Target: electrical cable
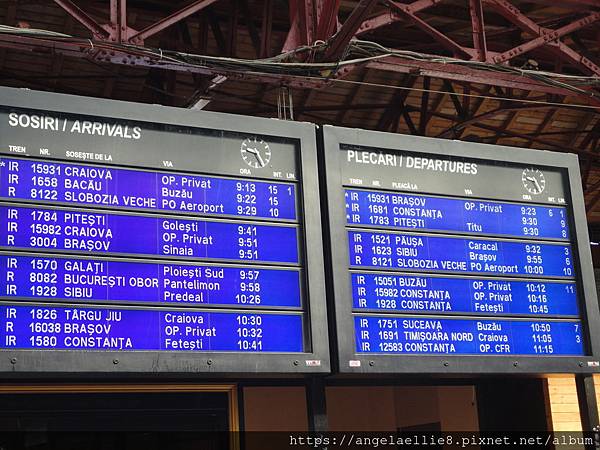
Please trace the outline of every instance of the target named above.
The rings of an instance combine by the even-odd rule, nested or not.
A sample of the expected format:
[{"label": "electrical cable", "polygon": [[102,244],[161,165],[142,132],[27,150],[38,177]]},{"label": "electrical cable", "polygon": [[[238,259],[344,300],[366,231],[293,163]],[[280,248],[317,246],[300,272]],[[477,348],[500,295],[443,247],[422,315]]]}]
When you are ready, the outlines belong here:
[{"label": "electrical cable", "polygon": [[[310,51],[312,55],[327,49],[327,43],[320,41],[312,45],[306,45],[276,56],[262,59],[251,59],[191,54],[177,51],[147,48],[135,45],[109,42],[78,38],[46,30],[26,29],[0,25],[0,33],[26,36],[47,41],[56,41],[79,48],[89,48],[89,52],[116,51],[143,58],[160,58],[160,63],[186,68],[203,68],[245,74],[252,73],[256,75],[274,74],[323,82],[358,83],[354,81],[335,78],[335,73],[341,68],[351,65],[359,65],[395,56],[408,60],[422,61],[472,67],[482,71],[505,73],[522,76],[551,86],[569,90],[581,96],[599,98],[594,93],[581,87],[600,86],[600,78],[596,76],[581,76],[518,68],[478,61],[468,61],[450,57],[430,55],[406,50],[392,49],[371,41],[353,39],[347,47],[342,58],[334,62],[310,62],[298,61],[299,55]],[[398,89],[409,89],[415,91],[428,92],[515,102],[534,103],[564,107],[599,108],[594,106],[569,104],[536,100],[505,98],[475,94],[455,93],[430,89],[409,88],[370,83],[375,87]],[[395,65],[403,66],[402,61],[395,61]],[[413,68],[409,63],[403,65]]]},{"label": "electrical cable", "polygon": [[[516,98],[495,96],[457,92],[449,92],[444,90],[428,89],[368,82],[353,80],[331,78],[326,81],[333,83],[348,84],[396,90],[406,90],[420,92],[424,92],[461,97],[477,98],[502,102],[534,104],[545,106],[553,106],[565,108],[588,110],[596,110],[600,111],[600,106],[574,103],[564,103],[541,100],[522,98]],[[326,78],[305,76],[290,76],[308,81],[325,81]],[[260,72],[249,72],[237,72],[241,74],[247,74],[260,75]]]}]

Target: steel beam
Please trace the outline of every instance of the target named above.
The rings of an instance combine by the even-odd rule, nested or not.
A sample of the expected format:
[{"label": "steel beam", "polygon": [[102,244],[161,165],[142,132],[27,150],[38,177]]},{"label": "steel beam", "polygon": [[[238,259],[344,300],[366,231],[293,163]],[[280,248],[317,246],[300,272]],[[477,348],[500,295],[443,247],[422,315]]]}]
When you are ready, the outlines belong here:
[{"label": "steel beam", "polygon": [[273,6],[274,0],[265,0],[264,3],[260,45],[260,53],[259,58],[265,58],[271,56],[271,45],[273,21]]},{"label": "steel beam", "polygon": [[[474,116],[478,114],[480,110],[483,106],[486,99],[482,97],[476,99],[473,106],[470,111],[465,111],[465,117],[470,116]],[[453,136],[454,139],[461,139],[463,135],[467,130],[469,126],[454,131]],[[486,86],[485,90],[482,95],[486,95],[492,90],[492,86]]]},{"label": "steel beam", "polygon": [[126,0],[119,0],[119,9],[118,18],[119,16],[118,24],[119,34],[121,37],[120,42],[126,39],[128,39],[130,31],[127,25],[127,7]]},{"label": "steel beam", "polygon": [[[207,15],[208,14],[204,13],[198,16],[198,35],[197,48],[200,54],[206,54],[208,46],[208,30],[209,28]],[[190,36],[190,43],[191,41],[191,34]]]},{"label": "steel beam", "polygon": [[[532,134],[531,133],[532,137],[536,137],[540,135],[550,124],[559,110],[560,108],[556,107],[550,109],[545,115],[543,119]],[[533,142],[530,138],[528,142],[530,146]]]},{"label": "steel beam", "polygon": [[466,118],[466,111],[463,107],[457,96],[451,83],[447,80],[443,80],[442,89],[446,91],[449,95],[451,101],[457,113],[459,118]]},{"label": "steel beam", "polygon": [[558,42],[549,44],[549,48],[552,49],[556,46],[557,50],[555,53],[562,57],[566,61],[572,65],[580,69],[582,72],[591,74],[600,77],[600,66],[596,65],[594,62],[580,54],[562,42],[558,41]]},{"label": "steel beam", "polygon": [[[545,40],[543,44],[557,56],[573,65],[585,73],[591,73],[600,76],[600,67],[563,43],[556,37],[552,35],[557,31],[541,27],[525,15],[515,6],[505,0],[485,0],[488,5],[494,9],[508,20],[524,31],[533,34],[537,39],[541,38]],[[595,22],[597,13],[593,13],[586,18]],[[514,56],[519,55],[516,52]]]},{"label": "steel beam", "polygon": [[417,135],[419,134],[417,129],[409,113],[405,107],[402,111],[402,115],[409,130],[412,135]]},{"label": "steel beam", "polygon": [[350,41],[353,37],[378,0],[360,0],[358,4],[344,23],[334,36],[328,41],[328,46],[322,58],[327,61],[336,60],[342,56],[346,49]]},{"label": "steel beam", "polygon": [[84,11],[81,9],[70,0],[54,0],[54,2],[85,27],[92,33],[95,38],[101,39],[109,37],[109,32]]},{"label": "steel beam", "polygon": [[299,9],[299,19],[298,26],[300,31],[300,35],[302,40],[302,44],[309,45],[313,43],[316,30],[316,26],[317,20],[316,15],[315,0],[296,0],[298,11]]},{"label": "steel beam", "polygon": [[228,49],[227,47],[227,43],[219,23],[216,17],[210,8],[205,13],[218,49],[220,54],[227,54]]},{"label": "steel beam", "polygon": [[462,106],[465,111],[468,111],[470,108],[471,95],[470,94],[471,84],[467,84],[463,86],[463,93],[465,94],[462,98]]},{"label": "steel beam", "polygon": [[326,41],[332,37],[336,30],[338,21],[338,14],[341,0],[322,0],[317,3],[317,25],[315,38],[318,40]]},{"label": "steel beam", "polygon": [[454,56],[461,57],[465,57],[470,60],[473,57],[475,52],[462,46],[446,35],[430,25],[425,21],[414,14],[409,6],[404,5],[393,2],[388,2],[390,8],[400,16],[403,16],[404,18],[429,35],[441,45],[445,48],[452,52]]},{"label": "steel beam", "polygon": [[299,28],[299,18],[297,12],[292,9],[292,5],[294,2],[294,0],[290,0],[289,3],[290,13],[289,11],[289,16],[290,27],[283,45],[281,51],[282,53],[286,53],[300,47],[301,43]]},{"label": "steel beam", "polygon": [[113,28],[118,23],[119,19],[118,14],[119,16],[119,0],[110,0],[109,9],[110,7],[110,24]]},{"label": "steel beam", "polygon": [[384,59],[367,63],[368,68],[399,73],[410,73],[423,76],[488,85],[561,95],[567,95],[578,99],[590,105],[600,106],[600,98],[591,95],[587,95],[525,77],[514,74],[476,70],[465,66],[433,62],[425,61],[417,61],[396,56],[392,56]]},{"label": "steel beam", "polygon": [[536,38],[525,43],[519,45],[494,57],[493,61],[497,63],[501,63],[548,44],[557,40],[569,34],[586,27],[596,22],[600,21],[600,12],[594,12],[576,21],[555,30],[550,30],[545,28],[539,27],[539,33]]},{"label": "steel beam", "polygon": [[[190,4],[153,24],[132,35],[129,40],[131,42],[141,44],[146,39],[195,13],[196,13],[218,1],[219,0],[196,0]],[[57,1],[66,1],[64,0],[54,0]]]},{"label": "steel beam", "polygon": [[[359,35],[371,32],[377,29],[402,20],[402,16],[396,13],[390,12],[383,13],[373,18],[364,21],[357,30],[355,34]],[[405,6],[407,10],[413,14],[431,7],[445,0],[419,0],[407,5],[395,3],[398,6]]]},{"label": "steel beam", "polygon": [[50,55],[63,54],[73,57],[86,58],[101,62],[130,66],[136,66],[210,75],[224,75],[233,79],[242,79],[264,83],[285,84],[301,88],[314,87],[321,87],[325,84],[325,80],[319,79],[306,79],[283,74],[273,74],[253,72],[244,72],[216,69],[199,65],[191,66],[165,61],[158,55],[139,56],[129,53],[125,50],[118,50],[114,48],[106,49],[102,47],[102,43],[98,42],[96,44],[90,43],[86,40],[79,43],[66,42],[36,38],[28,36],[17,36],[10,34],[0,34],[0,47],[5,47],[27,52],[42,52]]},{"label": "steel beam", "polygon": [[350,94],[346,96],[342,105],[340,111],[336,116],[334,123],[341,125],[344,123],[344,119],[348,111],[353,105],[354,101],[363,85],[362,83],[367,81],[369,75],[368,71],[363,71],[360,76],[357,83],[352,87]]},{"label": "steel beam", "polygon": [[127,0],[110,0],[110,24],[103,26],[110,30],[109,40],[115,42],[123,43],[128,41],[129,37],[136,31],[128,27],[127,22]]},{"label": "steel beam", "polygon": [[316,21],[314,5],[314,0],[289,0],[289,6],[290,28],[282,49],[284,53],[295,49],[303,45],[309,45],[313,43],[316,30]]},{"label": "steel beam", "polygon": [[253,47],[255,51],[255,56],[260,59],[261,51],[261,40],[257,29],[253,19],[253,15],[251,14],[247,0],[238,0],[240,9],[245,21],[246,27],[252,42]]},{"label": "steel beam", "polygon": [[394,122],[398,122],[400,116],[406,108],[405,102],[410,92],[409,88],[413,86],[416,80],[416,77],[411,77],[407,75],[402,78],[400,85],[408,89],[398,90],[393,94],[389,104],[383,112],[375,129],[382,131],[387,131]]},{"label": "steel beam", "polygon": [[[556,106],[548,105],[540,105],[533,104],[529,105],[524,105],[506,106],[497,108],[486,112],[479,115],[470,117],[452,126],[452,129],[457,130],[463,129],[471,125],[494,117],[507,112],[516,112],[524,110],[544,110],[557,108]],[[438,137],[442,137],[450,130],[447,130]]]},{"label": "steel beam", "polygon": [[426,135],[426,130],[427,124],[429,120],[428,109],[429,104],[430,84],[431,79],[428,77],[423,77],[423,90],[421,98],[421,103],[419,119],[419,124],[418,129],[419,135],[424,136]]},{"label": "steel beam", "polygon": [[482,0],[469,0],[469,9],[472,27],[473,42],[476,52],[475,58],[479,61],[487,61],[488,56],[487,53],[487,47],[484,22]]},{"label": "steel beam", "polygon": [[[591,6],[593,8],[600,9],[600,0],[560,0],[560,5],[567,5],[573,7],[577,7],[588,10]],[[530,2],[545,5],[543,6],[548,6],[548,0],[529,0]]]},{"label": "steel beam", "polygon": [[230,7],[229,12],[229,21],[227,41],[227,56],[235,57],[237,49],[237,42],[238,20],[239,11],[238,4],[238,0],[229,0]]},{"label": "steel beam", "polygon": [[[513,122],[517,119],[519,111],[517,110],[513,110],[508,113],[506,117],[500,126],[496,131],[496,136],[492,138],[493,144],[497,144],[503,138],[506,131],[512,128]],[[522,138],[519,136],[511,135],[508,137],[515,138],[515,137]],[[478,126],[479,124],[475,122],[474,126]]]},{"label": "steel beam", "polygon": [[[209,75],[224,75],[231,78],[254,80],[266,83],[286,84],[303,89],[310,87],[321,87],[327,83],[329,79],[299,77],[283,74],[269,74],[262,72],[236,71],[218,68],[185,65],[163,60],[157,55],[140,56],[130,53],[126,49],[120,50],[103,48],[102,42],[93,43],[83,39],[77,42],[58,40],[46,37],[36,37],[3,33],[0,37],[0,47],[15,48],[24,51],[45,52],[49,54],[63,53],[70,56],[91,58],[98,61],[136,66],[155,67],[164,69]],[[360,67],[406,74],[427,76],[442,79],[527,90],[568,96],[591,105],[600,106],[600,99],[572,91],[562,87],[546,84],[537,80],[514,74],[483,71],[459,65],[419,61],[394,56],[384,59],[363,64],[344,66],[338,73],[338,78]]]}]

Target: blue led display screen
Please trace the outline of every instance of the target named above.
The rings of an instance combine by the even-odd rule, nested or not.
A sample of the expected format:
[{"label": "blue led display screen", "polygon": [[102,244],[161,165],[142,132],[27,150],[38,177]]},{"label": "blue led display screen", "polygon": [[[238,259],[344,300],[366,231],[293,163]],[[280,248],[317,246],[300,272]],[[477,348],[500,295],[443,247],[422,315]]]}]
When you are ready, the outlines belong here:
[{"label": "blue led display screen", "polygon": [[[65,130],[80,126],[102,128],[105,119],[87,120],[71,115],[60,118],[63,132],[39,135],[37,128],[5,138],[0,157],[0,318],[0,349],[137,352],[214,352],[215,366],[221,361],[217,352],[284,353],[312,352],[314,347],[307,332],[315,325],[309,316],[304,251],[305,234],[300,169],[302,140],[295,136],[257,138],[227,131],[206,132],[180,126],[140,125],[134,140],[100,134],[92,136]],[[276,361],[275,355],[264,360],[252,356],[217,367],[230,371],[255,371],[269,370],[270,363],[259,367],[254,361]],[[19,117],[45,117],[52,122],[60,120],[52,114],[43,112]],[[171,371],[182,365],[175,360],[156,369]],[[302,369],[284,361],[291,372]],[[24,153],[13,153],[8,143]],[[9,126],[7,135],[20,130]],[[185,371],[197,370],[188,365]]]},{"label": "blue led display screen", "polygon": [[0,333],[1,349],[51,349],[97,351],[137,351],[152,350],[175,351],[280,352],[303,352],[302,314],[258,314],[227,312],[178,311],[159,309],[121,309],[58,307],[37,305],[28,306],[0,305],[0,315],[4,318]]},{"label": "blue led display screen", "polygon": [[13,249],[39,249],[57,251],[65,250],[69,251],[120,254],[159,255],[172,257],[298,263],[298,239],[296,227],[262,225],[239,222],[235,223],[152,217],[120,214],[97,213],[76,210],[31,208],[0,205],[0,246]]},{"label": "blue led display screen", "polygon": [[[333,187],[335,223],[342,223],[348,240],[346,253],[339,256],[333,248],[334,258],[345,257],[348,263],[341,273],[334,269],[336,310],[350,332],[338,332],[338,342],[345,359],[341,371],[391,373],[441,371],[460,372],[461,368],[476,366],[485,373],[484,359],[470,357],[459,362],[445,355],[485,355],[489,361],[496,356],[537,356],[539,362],[550,356],[577,356],[589,354],[583,295],[573,217],[568,171],[563,166],[549,167],[460,156],[462,152],[427,154],[418,151],[372,147],[353,142],[340,143],[338,156],[331,156],[331,166],[339,163],[342,185]],[[422,355],[408,361],[400,355]]]},{"label": "blue led display screen", "polygon": [[109,167],[80,165],[8,158],[0,158],[0,197],[8,199],[22,199],[45,202],[63,202],[84,205],[182,212],[205,215],[228,215],[296,220],[295,186],[290,184],[210,177],[204,176],[133,170]]},{"label": "blue led display screen", "polygon": [[2,282],[0,297],[7,299],[17,298],[43,301],[58,299],[80,302],[142,302],[168,304],[179,306],[227,305],[238,307],[301,307],[300,274],[298,270],[271,269],[247,267],[170,264],[136,261],[117,261],[87,258],[73,259],[50,256],[34,256],[0,255],[0,278]]},{"label": "blue led display screen", "polygon": [[355,326],[356,352],[361,353],[432,354],[539,355],[584,355],[583,340],[580,321],[484,320],[445,319],[385,316],[354,316]]},{"label": "blue led display screen", "polygon": [[371,309],[382,311],[404,311],[424,313],[475,313],[479,315],[498,315],[507,314],[530,315],[554,315],[577,316],[579,313],[576,284],[572,282],[519,281],[515,280],[421,276],[413,275],[397,275],[378,273],[351,273],[353,307],[360,310]]},{"label": "blue led display screen", "polygon": [[433,197],[370,191],[345,190],[347,220],[349,224],[410,229],[449,231],[473,234],[491,234],[538,238],[569,239],[569,231],[566,208],[562,207],[540,206],[486,201],[480,200]]},{"label": "blue led display screen", "polygon": [[405,234],[349,231],[350,263],[354,266],[406,269],[410,270],[479,273],[502,275],[566,277],[574,277],[572,250],[569,245],[474,239]]}]

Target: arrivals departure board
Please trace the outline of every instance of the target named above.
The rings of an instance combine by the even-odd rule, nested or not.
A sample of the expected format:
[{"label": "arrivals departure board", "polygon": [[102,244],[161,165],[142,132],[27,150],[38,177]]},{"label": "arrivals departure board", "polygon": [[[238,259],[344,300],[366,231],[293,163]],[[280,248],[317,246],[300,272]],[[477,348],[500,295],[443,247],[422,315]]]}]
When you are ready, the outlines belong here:
[{"label": "arrivals departure board", "polygon": [[4,354],[0,367],[5,372],[121,372],[186,373],[209,372],[266,373],[323,372],[329,369],[319,205],[315,131],[312,125],[241,117],[6,89],[1,90],[0,116],[0,352]]},{"label": "arrivals departure board", "polygon": [[422,373],[524,373],[597,371],[598,312],[577,158],[573,155],[327,127],[323,130],[336,332],[340,372]]}]

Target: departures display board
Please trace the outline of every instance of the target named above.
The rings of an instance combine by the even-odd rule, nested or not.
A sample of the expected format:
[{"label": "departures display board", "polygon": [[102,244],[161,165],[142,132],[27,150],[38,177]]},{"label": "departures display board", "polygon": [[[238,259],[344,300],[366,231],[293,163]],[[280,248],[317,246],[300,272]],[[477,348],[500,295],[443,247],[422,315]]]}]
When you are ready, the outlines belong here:
[{"label": "departures display board", "polygon": [[328,207],[331,260],[339,371],[365,373],[505,373],[590,372],[598,371],[598,310],[577,156],[573,155],[399,135],[325,126],[322,132]]},{"label": "departures display board", "polygon": [[32,92],[4,88],[0,92],[0,350],[0,370],[5,373],[46,372],[284,373],[323,372],[329,369],[325,297],[319,204],[315,131],[312,125]]}]

